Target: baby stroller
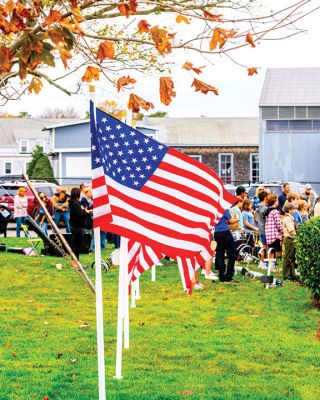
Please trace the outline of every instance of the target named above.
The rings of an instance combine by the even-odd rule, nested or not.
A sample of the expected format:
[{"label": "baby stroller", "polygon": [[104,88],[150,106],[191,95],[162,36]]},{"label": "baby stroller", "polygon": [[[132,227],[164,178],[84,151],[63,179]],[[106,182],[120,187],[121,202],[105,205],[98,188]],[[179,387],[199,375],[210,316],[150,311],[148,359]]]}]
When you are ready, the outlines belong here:
[{"label": "baby stroller", "polygon": [[237,253],[237,261],[244,261],[248,263],[253,262],[260,262],[259,258],[254,255],[256,245],[255,234],[252,232],[244,230],[245,231],[235,231],[231,233],[234,239]]},{"label": "baby stroller", "polygon": [[8,222],[12,214],[9,208],[1,204],[0,205],[0,234],[4,234],[4,237],[7,237],[7,228]]}]

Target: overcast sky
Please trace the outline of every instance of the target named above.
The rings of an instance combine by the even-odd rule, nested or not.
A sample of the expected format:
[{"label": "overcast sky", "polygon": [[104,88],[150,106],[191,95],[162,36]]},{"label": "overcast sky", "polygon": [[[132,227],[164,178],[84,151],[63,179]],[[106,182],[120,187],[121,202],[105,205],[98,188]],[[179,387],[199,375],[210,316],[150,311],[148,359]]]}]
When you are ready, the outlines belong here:
[{"label": "overcast sky", "polygon": [[[320,12],[318,11],[299,22],[299,27],[309,31],[288,39],[264,42],[253,49],[250,46],[230,55],[246,65],[259,67],[259,74],[252,77],[247,76],[246,70],[226,59],[217,56],[214,66],[208,66],[204,69],[200,79],[219,88],[220,96],[215,96],[212,92],[205,95],[196,92],[191,88],[192,78],[186,70],[173,74],[177,95],[169,107],[164,106],[157,101],[156,91],[157,80],[152,76],[145,76],[135,85],[134,92],[145,99],[154,103],[156,110],[167,111],[170,117],[193,117],[206,116],[210,117],[227,116],[258,116],[258,104],[265,74],[267,68],[284,67],[320,67],[319,58]],[[33,116],[38,116],[45,108],[63,108],[71,105],[77,110],[80,116],[84,116],[88,106],[88,98],[87,89],[84,88],[83,93],[71,98],[55,89],[45,86],[44,90],[37,95],[25,95],[21,100],[12,102],[0,109],[16,115],[21,111],[26,111]],[[97,89],[97,101],[114,100],[124,105],[129,95],[128,92],[119,95],[107,82],[99,81]],[[195,66],[201,66],[206,63],[199,55],[195,56],[183,54],[176,57],[180,64],[187,60],[192,61]],[[274,4],[282,7],[286,4],[295,3],[295,0],[266,0],[261,2],[270,5]],[[81,78],[80,72],[74,79],[74,81]]]}]

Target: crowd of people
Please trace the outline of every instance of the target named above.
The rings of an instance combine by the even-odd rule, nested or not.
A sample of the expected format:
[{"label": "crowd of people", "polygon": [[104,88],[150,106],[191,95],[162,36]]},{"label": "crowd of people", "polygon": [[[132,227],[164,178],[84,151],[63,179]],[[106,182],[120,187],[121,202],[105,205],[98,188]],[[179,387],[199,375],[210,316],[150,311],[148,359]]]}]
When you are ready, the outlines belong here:
[{"label": "crowd of people", "polygon": [[[247,247],[253,249],[255,243],[259,242],[260,252],[260,260],[259,267],[267,270],[266,259],[270,263],[271,270],[275,271],[277,258],[283,254],[283,280],[299,280],[296,275],[295,250],[294,239],[300,224],[305,223],[311,217],[320,217],[320,196],[316,200],[310,184],[306,185],[304,193],[300,195],[291,191],[289,183],[284,183],[283,190],[280,196],[272,193],[262,185],[258,187],[253,200],[249,199],[245,187],[241,186],[237,187],[236,192],[237,202],[228,210],[224,214],[214,230],[213,238],[216,243],[215,268],[218,272],[218,277],[212,271],[205,274],[206,279],[217,280],[221,282],[229,282],[233,281],[235,263],[238,256],[236,236],[232,231],[245,232]],[[195,288],[200,289],[202,285],[196,280]]]},{"label": "crowd of people", "polygon": [[[233,280],[235,263],[238,256],[238,248],[233,231],[245,233],[248,247],[253,248],[259,240],[260,252],[260,268],[267,269],[266,258],[271,264],[271,270],[275,270],[276,260],[283,254],[283,279],[296,280],[295,249],[294,239],[300,224],[305,223],[311,217],[320,217],[320,195],[316,200],[310,184],[306,185],[304,193],[300,195],[291,191],[289,183],[285,183],[280,197],[272,193],[262,185],[258,187],[255,195],[252,200],[248,197],[245,186],[238,186],[236,190],[237,202],[228,210],[224,214],[214,229],[212,247],[215,253],[215,268],[218,272],[218,275],[212,272],[212,259],[207,262],[202,272],[206,279],[224,282],[229,282]],[[90,186],[83,183],[78,187],[72,189],[70,195],[62,187],[57,187],[55,195],[50,199],[41,191],[39,195],[45,208],[49,211],[57,225],[62,221],[67,233],[72,233],[72,247],[77,259],[85,233],[93,234],[93,211],[92,190]],[[25,187],[20,187],[14,199],[14,217],[16,221],[16,237],[20,236],[21,225],[25,223],[27,216],[28,201]],[[43,231],[47,234],[49,221],[43,208],[38,206],[35,219]],[[101,232],[100,242],[102,248],[106,248],[106,232]],[[199,282],[196,275],[195,288],[200,290],[202,286]],[[90,250],[94,250],[94,242],[92,238]]]}]

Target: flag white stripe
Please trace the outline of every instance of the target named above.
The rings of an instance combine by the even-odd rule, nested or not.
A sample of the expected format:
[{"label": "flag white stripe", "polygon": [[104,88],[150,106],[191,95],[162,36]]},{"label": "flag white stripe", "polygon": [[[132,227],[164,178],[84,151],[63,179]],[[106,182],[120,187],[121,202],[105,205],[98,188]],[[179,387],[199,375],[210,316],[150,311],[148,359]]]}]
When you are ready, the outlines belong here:
[{"label": "flag white stripe", "polygon": [[93,211],[93,218],[100,217],[110,213],[111,211],[111,209],[110,204],[104,204],[106,205],[99,206],[94,208]]},{"label": "flag white stripe", "polygon": [[198,199],[194,197],[180,191],[161,184],[150,181],[148,181],[145,185],[145,186],[153,189],[156,190],[161,193],[165,193],[185,202],[193,205],[207,211],[211,211],[213,215],[219,215],[218,211],[217,210],[213,205]]},{"label": "flag white stripe", "polygon": [[146,250],[149,256],[152,260],[155,265],[159,260],[159,257],[158,257],[150,246],[146,246]]},{"label": "flag white stripe", "polygon": [[[136,200],[149,204],[154,204],[158,207],[176,214],[190,220],[196,222],[204,222],[209,228],[211,225],[210,218],[193,212],[180,207],[173,204],[162,199],[130,188],[123,185],[115,181],[108,177],[109,184],[121,193]],[[208,210],[208,206],[207,204],[206,210]]]},{"label": "flag white stripe", "polygon": [[99,187],[96,187],[92,190],[93,194],[93,199],[96,199],[100,197],[108,194],[107,187],[105,184]]},{"label": "flag white stripe", "polygon": [[138,232],[143,235],[153,240],[163,244],[167,246],[179,248],[185,250],[196,252],[202,251],[204,247],[200,244],[197,244],[191,241],[176,239],[175,238],[166,236],[148,229],[142,225],[119,216],[113,214],[113,224],[135,232]]},{"label": "flag white stripe", "polygon": [[219,201],[219,196],[215,191],[211,190],[206,186],[187,178],[180,175],[163,170],[159,168],[155,171],[154,176],[158,176],[176,183],[184,185],[198,191],[201,194],[207,195],[210,198],[217,202]]},{"label": "flag white stripe", "polygon": [[149,212],[138,209],[130,205],[124,201],[112,195],[109,195],[109,199],[112,205],[123,209],[135,215],[139,218],[145,221],[174,230],[178,232],[183,232],[187,234],[192,234],[207,239],[208,237],[208,233],[205,229],[188,227],[185,225],[178,223],[173,220],[166,218],[160,216]]}]

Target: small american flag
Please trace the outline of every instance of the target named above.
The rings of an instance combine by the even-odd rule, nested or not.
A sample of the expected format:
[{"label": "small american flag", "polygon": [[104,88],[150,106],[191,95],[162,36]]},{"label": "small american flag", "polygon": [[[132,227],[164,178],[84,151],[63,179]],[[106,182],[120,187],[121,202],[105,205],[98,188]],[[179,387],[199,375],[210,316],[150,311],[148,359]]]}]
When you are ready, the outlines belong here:
[{"label": "small american flag", "polygon": [[224,213],[234,202],[236,198],[227,192],[218,176],[206,166],[180,152],[170,148],[147,136],[98,109],[90,102],[91,124],[91,136],[93,191],[93,211],[94,227],[100,226],[103,231],[108,231],[129,238],[129,270],[131,261],[131,271],[132,279],[151,266],[165,255],[177,260],[185,291],[190,291],[192,277],[196,269],[212,256],[210,245],[212,235],[212,229]]}]

